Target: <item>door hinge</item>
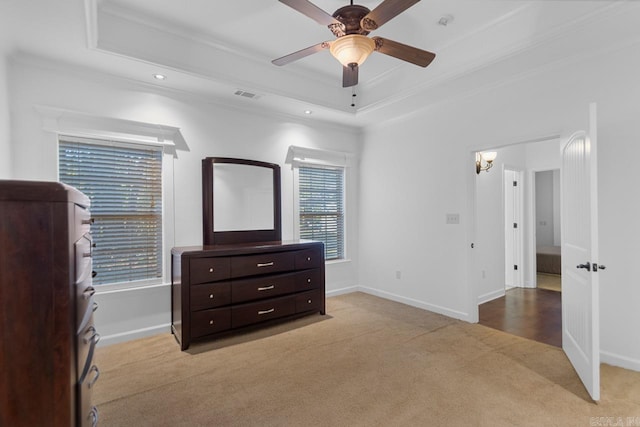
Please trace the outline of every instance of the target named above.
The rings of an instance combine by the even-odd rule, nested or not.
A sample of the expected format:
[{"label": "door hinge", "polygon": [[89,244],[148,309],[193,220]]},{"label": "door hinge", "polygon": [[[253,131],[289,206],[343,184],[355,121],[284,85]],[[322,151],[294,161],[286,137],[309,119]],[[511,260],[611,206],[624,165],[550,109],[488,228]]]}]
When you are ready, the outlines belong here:
[{"label": "door hinge", "polygon": [[516,187],[517,187],[518,182],[517,181],[513,181],[513,186]]},{"label": "door hinge", "polygon": [[513,223],[513,228],[516,229],[518,228],[518,224],[517,223]]},{"label": "door hinge", "polygon": [[514,270],[518,270],[518,265],[514,265]]}]

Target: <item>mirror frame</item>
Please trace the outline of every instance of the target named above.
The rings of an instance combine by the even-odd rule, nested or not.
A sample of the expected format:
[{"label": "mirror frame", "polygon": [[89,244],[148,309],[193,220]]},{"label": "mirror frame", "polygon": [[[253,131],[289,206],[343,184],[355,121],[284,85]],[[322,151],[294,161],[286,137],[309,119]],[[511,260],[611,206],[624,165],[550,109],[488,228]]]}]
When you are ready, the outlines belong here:
[{"label": "mirror frame", "polygon": [[[203,212],[203,245],[254,243],[276,241],[281,241],[281,201],[280,166],[276,164],[244,159],[220,157],[207,157],[202,160],[202,190]],[[261,230],[215,231],[214,205],[215,197],[213,190],[214,168],[215,163],[236,164],[268,168],[272,170],[273,180],[273,214],[274,222],[273,229]]]}]

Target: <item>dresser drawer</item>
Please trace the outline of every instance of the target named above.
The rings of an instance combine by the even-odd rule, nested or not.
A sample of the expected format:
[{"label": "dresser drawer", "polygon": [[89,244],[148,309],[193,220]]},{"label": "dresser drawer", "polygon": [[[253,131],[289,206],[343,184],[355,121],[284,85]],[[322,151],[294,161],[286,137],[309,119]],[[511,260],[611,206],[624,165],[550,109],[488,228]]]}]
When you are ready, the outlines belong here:
[{"label": "dresser drawer", "polygon": [[85,284],[80,284],[76,286],[76,333],[80,332],[88,322],[88,317],[92,312],[97,311],[98,305],[93,296],[95,293],[95,288],[88,282],[90,286],[85,286]]},{"label": "dresser drawer", "polygon": [[232,303],[236,303],[267,298],[294,292],[294,274],[285,274],[269,276],[262,276],[257,278],[240,280],[234,280],[232,284],[231,297]]},{"label": "dresser drawer", "polygon": [[282,297],[273,299],[235,306],[231,308],[232,312],[232,327],[234,328],[261,322],[268,320],[290,315],[295,313],[295,294],[294,296]]},{"label": "dresser drawer", "polygon": [[231,326],[231,308],[219,308],[217,309],[204,310],[191,313],[191,336],[194,338],[211,334],[229,329]]},{"label": "dresser drawer", "polygon": [[294,256],[295,252],[278,252],[276,253],[271,253],[238,257],[231,257],[231,276],[235,278],[239,277],[266,274],[277,272],[289,271],[294,269]]},{"label": "dresser drawer", "polygon": [[226,257],[212,257],[210,258],[192,258],[190,264],[190,278],[191,284],[195,284],[211,282],[228,279],[230,276],[230,259]]},{"label": "dresser drawer", "polygon": [[96,332],[92,317],[90,323],[83,328],[83,330],[79,332],[76,338],[77,340],[77,367],[78,377],[80,378],[85,376],[90,368],[93,364],[94,354],[96,346],[100,339],[100,335]]},{"label": "dresser drawer", "polygon": [[91,224],[93,223],[93,219],[91,218],[89,210],[83,208],[75,204],[75,210],[76,232],[79,234],[84,234],[89,233]]},{"label": "dresser drawer", "polygon": [[295,268],[298,270],[302,269],[317,268],[321,266],[324,261],[324,250],[323,246],[318,247],[320,248],[315,248],[298,251],[295,254]]},{"label": "dresser drawer", "polygon": [[79,240],[74,243],[75,261],[75,274],[74,279],[76,284],[90,281],[92,270],[92,242],[89,234],[84,234]]},{"label": "dresser drawer", "polygon": [[91,404],[93,388],[100,375],[99,370],[96,365],[92,365],[85,374],[85,376],[80,379],[77,385],[79,400],[78,416],[81,426],[96,426],[98,419],[97,408]]},{"label": "dresser drawer", "polygon": [[310,291],[299,294],[296,295],[295,308],[296,306],[296,313],[301,313],[311,311],[322,311],[322,295],[321,290],[313,290],[315,291]]},{"label": "dresser drawer", "polygon": [[323,283],[322,276],[322,270],[319,268],[302,271],[295,273],[294,280],[294,289],[296,292],[314,289],[321,287]]},{"label": "dresser drawer", "polygon": [[220,282],[208,284],[199,284],[191,287],[191,310],[194,311],[218,307],[230,304],[231,300],[231,282],[226,281],[224,282]]}]

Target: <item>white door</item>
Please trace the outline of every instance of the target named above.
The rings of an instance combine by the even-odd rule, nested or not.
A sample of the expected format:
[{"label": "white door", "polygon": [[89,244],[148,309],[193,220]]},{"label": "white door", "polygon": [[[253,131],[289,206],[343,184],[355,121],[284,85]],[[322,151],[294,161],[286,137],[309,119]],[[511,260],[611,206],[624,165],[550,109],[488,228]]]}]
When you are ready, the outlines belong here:
[{"label": "white door", "polygon": [[522,182],[522,172],[508,169],[504,169],[504,222],[505,244],[505,284],[507,289],[513,287],[522,287],[524,283],[523,269],[523,232],[522,215],[523,211]]},{"label": "white door", "polygon": [[597,209],[597,177],[596,160],[597,150],[596,105],[590,104],[588,131],[582,131],[572,134],[562,148],[561,184],[562,228],[562,306],[563,348],[593,400],[600,400],[599,316],[598,256]]}]

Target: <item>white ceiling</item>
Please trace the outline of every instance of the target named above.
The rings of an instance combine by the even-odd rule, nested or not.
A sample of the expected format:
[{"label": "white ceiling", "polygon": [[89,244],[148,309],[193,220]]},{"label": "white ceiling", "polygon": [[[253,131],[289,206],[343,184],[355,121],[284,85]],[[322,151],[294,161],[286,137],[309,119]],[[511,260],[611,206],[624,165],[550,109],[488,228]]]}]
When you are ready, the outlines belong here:
[{"label": "white ceiling", "polygon": [[[387,118],[410,113],[416,109],[461,96],[469,92],[561,62],[598,53],[638,38],[639,2],[602,0],[423,0],[372,33],[436,53],[436,59],[428,68],[422,68],[375,52],[360,68],[360,83],[353,98],[351,88],[342,89],[342,67],[326,50],[283,67],[270,64],[273,59],[334,37],[328,29],[276,0],[211,1],[205,0],[0,0],[0,47],[17,58],[34,60],[109,74],[139,81],[153,87],[187,93],[215,103],[237,104],[250,109],[266,109],[300,117],[305,109],[313,110],[312,119],[362,126]],[[349,2],[342,0],[314,0],[315,4],[331,14]],[[382,0],[363,0],[355,3],[374,9]],[[258,94],[254,99],[233,95],[238,89]],[[438,21],[444,14],[455,17],[447,26],[438,25]],[[157,71],[169,77],[163,82],[154,81],[151,75]]]}]

